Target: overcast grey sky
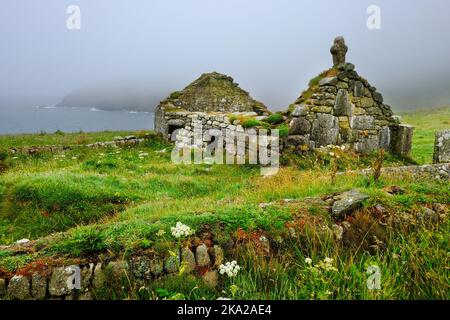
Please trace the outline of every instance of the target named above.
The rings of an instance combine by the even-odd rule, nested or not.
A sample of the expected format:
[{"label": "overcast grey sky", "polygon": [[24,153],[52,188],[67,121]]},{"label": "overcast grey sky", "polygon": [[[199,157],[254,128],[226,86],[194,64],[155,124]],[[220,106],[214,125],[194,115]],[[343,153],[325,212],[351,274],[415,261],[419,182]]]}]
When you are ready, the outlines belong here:
[{"label": "overcast grey sky", "polygon": [[[450,12],[450,0],[345,0],[341,1],[331,0],[298,1],[290,0],[17,0],[2,0],[0,4],[0,94],[37,94],[61,96],[80,88],[107,83],[120,83],[136,85],[162,98],[171,91],[180,89],[205,72],[216,71],[230,75],[255,98],[265,103],[273,109],[284,109],[297,98],[310,79],[331,66],[330,47],[335,36],[343,35],[349,47],[348,60],[356,65],[357,71],[379,89],[394,108],[429,106],[450,104],[450,24],[448,20]],[[71,31],[66,28],[66,9],[71,3],[81,7],[81,30]],[[381,7],[382,29],[378,31],[368,30],[366,9],[371,3]]]}]

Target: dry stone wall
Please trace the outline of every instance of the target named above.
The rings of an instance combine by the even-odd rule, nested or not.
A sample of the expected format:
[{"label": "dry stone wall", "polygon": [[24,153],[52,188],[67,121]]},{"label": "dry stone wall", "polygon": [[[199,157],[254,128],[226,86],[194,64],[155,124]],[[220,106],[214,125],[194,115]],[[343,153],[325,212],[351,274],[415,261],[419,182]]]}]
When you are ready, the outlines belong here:
[{"label": "dry stone wall", "polygon": [[405,125],[401,125],[398,117],[394,116],[390,106],[386,105],[381,94],[355,71],[355,66],[350,63],[344,63],[336,66],[320,75],[290,108],[291,113],[290,130],[290,135],[295,137],[289,139],[295,143],[290,146],[299,147],[306,145],[311,148],[331,145],[347,145],[362,153],[368,153],[382,148],[404,156],[408,155],[411,147],[413,127]]},{"label": "dry stone wall", "polygon": [[183,248],[179,251],[177,256],[162,257],[152,253],[146,254],[134,255],[125,260],[116,260],[105,263],[98,262],[86,263],[82,265],[75,265],[45,268],[31,272],[20,271],[6,278],[0,277],[0,299],[31,300],[42,300],[47,299],[58,300],[89,300],[99,298],[119,297],[123,294],[125,295],[134,288],[149,285],[152,281],[179,272],[181,266],[185,266],[184,272],[194,273],[201,277],[206,285],[214,287],[218,284],[218,268],[224,261],[224,251],[220,246],[216,245],[209,247],[204,244],[200,244],[195,248]]}]

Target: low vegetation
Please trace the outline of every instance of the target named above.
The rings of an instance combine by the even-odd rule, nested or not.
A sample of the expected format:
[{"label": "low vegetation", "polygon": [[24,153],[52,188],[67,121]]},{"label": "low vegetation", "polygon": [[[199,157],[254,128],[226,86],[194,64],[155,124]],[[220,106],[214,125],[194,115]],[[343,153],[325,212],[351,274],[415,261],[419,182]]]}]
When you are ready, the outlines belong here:
[{"label": "low vegetation", "polygon": [[[195,230],[195,234],[185,240],[189,243],[210,240],[226,249],[226,261],[236,260],[241,269],[234,278],[222,274],[217,288],[206,287],[198,276],[182,273],[177,276],[158,279],[143,289],[130,290],[125,298],[148,299],[215,299],[222,297],[237,299],[449,299],[448,267],[449,219],[443,212],[438,224],[418,219],[422,211],[437,204],[449,211],[450,187],[447,181],[409,176],[394,176],[379,174],[383,165],[401,165],[415,161],[429,163],[434,123],[419,119],[424,114],[404,115],[405,121],[418,126],[414,143],[413,159],[398,159],[388,154],[359,157],[344,150],[316,154],[306,159],[286,155],[279,173],[272,177],[261,177],[259,167],[247,165],[175,165],[170,160],[171,146],[155,137],[136,147],[90,149],[79,143],[81,139],[88,142],[108,140],[131,133],[125,132],[0,136],[0,147],[4,152],[0,160],[5,169],[0,174],[0,245],[9,245],[22,238],[36,240],[33,250],[19,253],[7,248],[0,249],[0,275],[27,268],[32,262],[70,261],[77,259],[119,257],[150,249],[166,256],[180,242],[171,235],[170,228],[180,221]],[[332,218],[327,208],[327,196],[350,189],[356,189],[370,196],[363,206],[343,221]],[[65,153],[27,155],[6,153],[10,147],[68,144],[76,146]],[[369,290],[366,284],[370,266],[380,267],[382,285],[380,290]],[[333,227],[337,225],[350,225],[343,239],[337,240]],[[375,168],[373,175],[361,175],[348,169]],[[397,223],[405,217],[412,217],[408,223]],[[448,113],[448,108],[437,111],[441,116]],[[393,185],[402,192],[388,192]],[[289,130],[282,125],[279,131]]]}]

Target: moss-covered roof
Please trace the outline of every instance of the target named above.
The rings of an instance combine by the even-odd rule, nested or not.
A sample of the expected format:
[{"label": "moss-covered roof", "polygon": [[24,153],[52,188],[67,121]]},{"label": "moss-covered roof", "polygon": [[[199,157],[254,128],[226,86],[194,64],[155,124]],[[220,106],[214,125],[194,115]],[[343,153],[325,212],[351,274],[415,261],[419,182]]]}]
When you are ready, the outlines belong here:
[{"label": "moss-covered roof", "polygon": [[238,84],[234,82],[233,78],[216,72],[203,74],[196,80],[181,91],[174,92],[159,105],[167,111],[179,109],[195,112],[195,111],[210,112],[218,111],[223,112],[249,112],[253,111],[262,114],[268,112],[266,106],[260,102],[253,99],[247,91],[241,89]]}]

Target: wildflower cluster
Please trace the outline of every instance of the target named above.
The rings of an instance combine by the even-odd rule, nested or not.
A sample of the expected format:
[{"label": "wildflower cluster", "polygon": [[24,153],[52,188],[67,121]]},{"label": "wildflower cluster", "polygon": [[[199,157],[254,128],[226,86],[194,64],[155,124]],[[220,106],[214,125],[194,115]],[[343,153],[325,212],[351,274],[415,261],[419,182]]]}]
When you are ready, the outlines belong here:
[{"label": "wildflower cluster", "polygon": [[219,267],[219,273],[223,275],[223,274],[227,274],[229,278],[237,276],[238,273],[240,269],[240,267],[235,260],[231,262],[226,262],[225,264],[221,264]]},{"label": "wildflower cluster", "polygon": [[188,226],[179,222],[177,222],[175,227],[171,227],[171,232],[174,237],[179,238],[183,236],[189,236],[193,234],[193,230]]},{"label": "wildflower cluster", "polygon": [[306,264],[310,265],[310,267],[308,267],[314,271],[320,272],[321,271],[333,271],[337,272],[338,270],[333,264],[334,260],[332,258],[328,258],[328,257],[323,260],[318,262],[318,263],[313,266],[312,265],[313,262],[311,258],[306,258],[305,261]]}]

